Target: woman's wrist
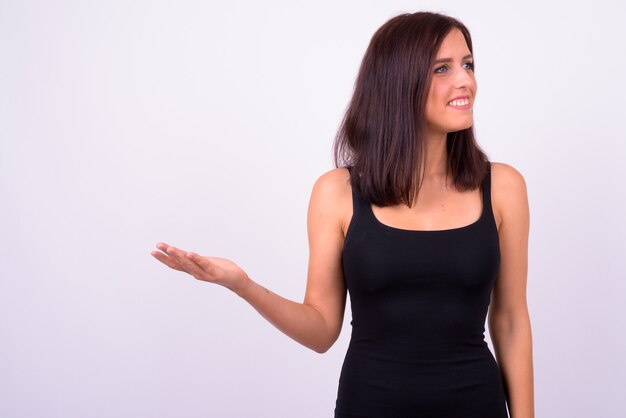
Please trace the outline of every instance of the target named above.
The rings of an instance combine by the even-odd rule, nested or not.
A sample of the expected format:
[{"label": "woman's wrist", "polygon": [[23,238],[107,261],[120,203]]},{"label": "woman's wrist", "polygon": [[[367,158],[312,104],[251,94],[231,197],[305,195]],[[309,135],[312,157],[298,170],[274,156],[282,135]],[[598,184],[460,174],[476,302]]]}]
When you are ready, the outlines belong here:
[{"label": "woman's wrist", "polygon": [[246,299],[246,296],[250,288],[251,288],[254,283],[249,277],[250,276],[245,275],[244,279],[240,281],[240,283],[229,290],[233,291],[237,296],[238,296],[243,299]]}]

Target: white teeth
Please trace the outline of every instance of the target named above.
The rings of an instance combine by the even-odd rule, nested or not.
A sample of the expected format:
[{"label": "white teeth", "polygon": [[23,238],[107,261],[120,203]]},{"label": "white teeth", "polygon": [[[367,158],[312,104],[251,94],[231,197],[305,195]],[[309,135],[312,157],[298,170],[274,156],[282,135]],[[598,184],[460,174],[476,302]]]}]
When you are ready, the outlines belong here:
[{"label": "white teeth", "polygon": [[468,98],[464,98],[466,99],[454,100],[448,103],[448,105],[453,106],[462,106],[467,105],[471,102],[470,101]]}]

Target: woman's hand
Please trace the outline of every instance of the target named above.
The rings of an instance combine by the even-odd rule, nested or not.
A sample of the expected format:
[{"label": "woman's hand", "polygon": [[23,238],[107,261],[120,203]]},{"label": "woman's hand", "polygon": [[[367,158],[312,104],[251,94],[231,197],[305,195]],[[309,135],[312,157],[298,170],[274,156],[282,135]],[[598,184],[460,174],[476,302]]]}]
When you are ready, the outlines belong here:
[{"label": "woman's hand", "polygon": [[152,251],[151,255],[164,264],[171,268],[179,271],[188,273],[196,279],[221,285],[240,295],[242,291],[250,281],[249,277],[241,268],[231,261],[223,258],[202,256],[176,248],[165,243],[158,243],[156,247],[161,251]]}]

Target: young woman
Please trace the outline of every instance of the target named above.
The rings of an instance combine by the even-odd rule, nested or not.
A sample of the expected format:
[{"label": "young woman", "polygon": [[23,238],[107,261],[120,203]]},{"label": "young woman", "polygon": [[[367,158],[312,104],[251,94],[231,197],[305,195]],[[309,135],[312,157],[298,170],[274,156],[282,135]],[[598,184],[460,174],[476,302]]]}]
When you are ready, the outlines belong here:
[{"label": "young woman", "polygon": [[[534,418],[532,339],[526,296],[529,212],[525,182],[521,174],[508,164],[490,162],[474,139],[472,110],[477,91],[470,33],[460,21],[441,14],[421,12],[396,16],[384,24],[373,36],[362,63],[352,99],[335,141],[335,168],[319,177],[313,188],[308,213],[310,255],[306,291],[303,303],[287,300],[256,283],[237,264],[222,258],[201,256],[160,242],[152,255],[170,268],[190,273],[194,278],[225,286],[247,301],[265,318],[291,338],[317,352],[326,352],[339,337],[348,290],[352,309],[352,336],[340,375],[335,417],[376,417],[507,418],[507,406],[512,418]],[[486,314],[497,362],[483,338]]]}]

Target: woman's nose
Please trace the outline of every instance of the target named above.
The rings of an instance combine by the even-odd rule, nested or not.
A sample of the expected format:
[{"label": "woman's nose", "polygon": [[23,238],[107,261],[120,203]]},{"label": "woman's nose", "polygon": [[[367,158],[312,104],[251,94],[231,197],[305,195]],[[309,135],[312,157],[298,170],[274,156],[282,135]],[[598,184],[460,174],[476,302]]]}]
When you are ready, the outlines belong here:
[{"label": "woman's nose", "polygon": [[455,83],[457,87],[462,87],[470,85],[473,81],[473,75],[470,70],[466,69],[467,68],[460,67],[456,72],[455,79]]}]

